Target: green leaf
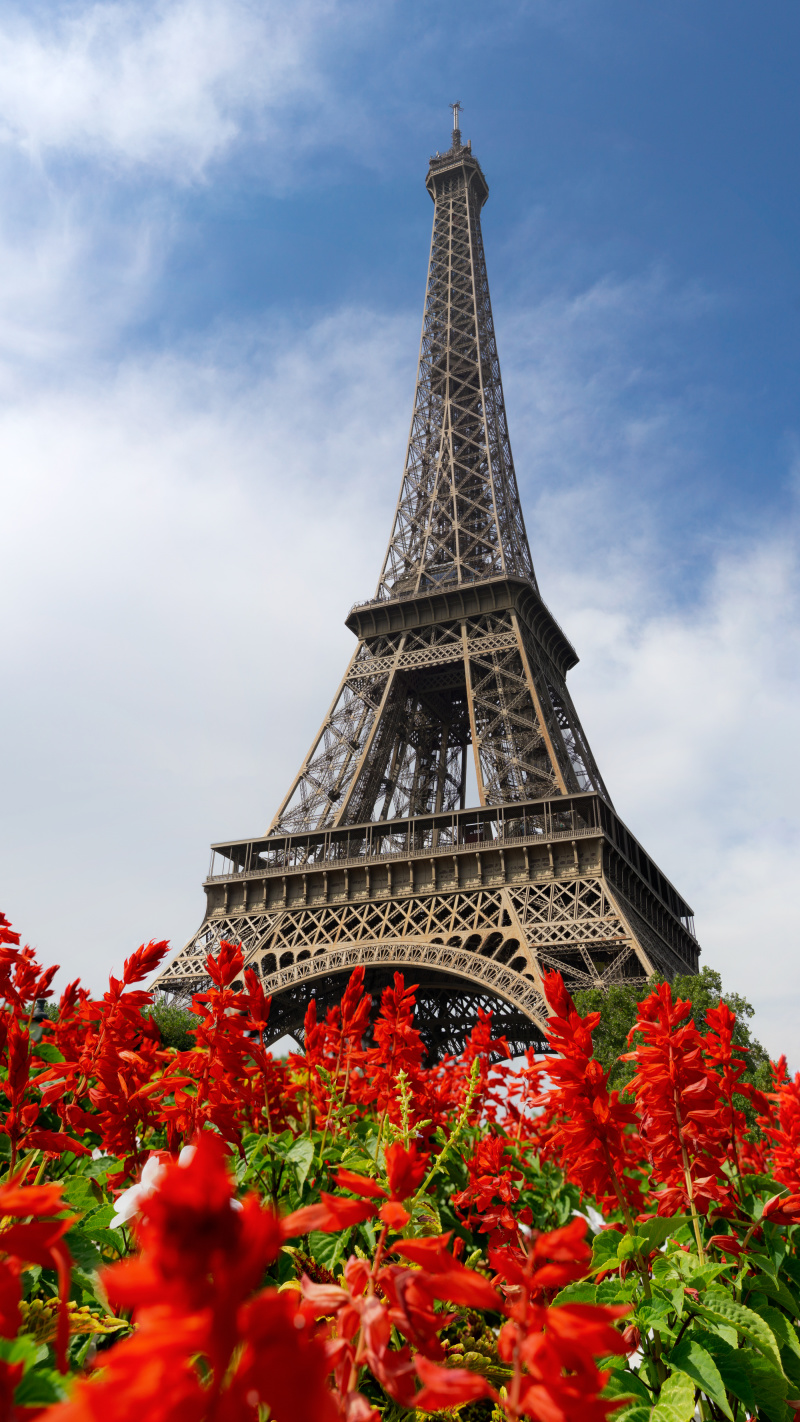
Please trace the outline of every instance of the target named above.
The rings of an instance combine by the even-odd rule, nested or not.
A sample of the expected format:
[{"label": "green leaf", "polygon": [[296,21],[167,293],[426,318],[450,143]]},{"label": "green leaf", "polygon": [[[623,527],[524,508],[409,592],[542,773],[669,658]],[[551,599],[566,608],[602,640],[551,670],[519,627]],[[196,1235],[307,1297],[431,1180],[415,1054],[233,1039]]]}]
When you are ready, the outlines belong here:
[{"label": "green leaf", "polygon": [[120,1254],[124,1251],[125,1242],[120,1230],[116,1229],[93,1229],[85,1232],[101,1251],[112,1249],[116,1254]]},{"label": "green leaf", "polygon": [[657,1294],[648,1301],[641,1303],[637,1309],[636,1318],[637,1323],[642,1330],[653,1328],[661,1332],[668,1329],[668,1316],[673,1310],[673,1305],[671,1300]]},{"label": "green leaf", "polygon": [[50,1370],[38,1370],[34,1369],[27,1372],[14,1391],[14,1406],[40,1407],[59,1402],[65,1397],[64,1391],[56,1385],[57,1375]]},{"label": "green leaf", "polygon": [[592,1271],[612,1267],[617,1259],[617,1251],[623,1237],[617,1230],[604,1230],[595,1237],[592,1243]]},{"label": "green leaf", "polygon": [[769,1190],[770,1194],[775,1194],[775,1181],[773,1177],[769,1175],[759,1174],[748,1174],[746,1173],[742,1175],[742,1182],[744,1186],[748,1187],[748,1193],[752,1195],[756,1193],[760,1190]]},{"label": "green leaf", "polygon": [[701,1317],[714,1322],[733,1325],[737,1331],[763,1353],[782,1375],[782,1367],[778,1345],[774,1335],[768,1324],[752,1310],[736,1302],[720,1290],[710,1290],[706,1293],[704,1302],[696,1304],[697,1312]]},{"label": "green leaf", "polygon": [[278,1135],[270,1137],[261,1136],[261,1145],[265,1152],[281,1160],[285,1159],[294,1144],[294,1138],[291,1132],[287,1130]]},{"label": "green leaf", "polygon": [[731,1347],[715,1335],[699,1334],[704,1346],[714,1358],[726,1389],[743,1403],[749,1414],[755,1411],[755,1396],[747,1363],[748,1358],[755,1355],[748,1349],[738,1349]]},{"label": "green leaf", "polygon": [[62,1186],[62,1193],[65,1199],[73,1206],[78,1209],[87,1210],[96,1208],[98,1202],[93,1190],[91,1182],[86,1176],[75,1175],[68,1177]]},{"label": "green leaf", "polygon": [[[613,1370],[603,1391],[603,1397],[623,1397],[630,1396],[638,1401],[644,1402],[648,1407],[652,1406],[652,1397],[644,1382],[635,1374],[624,1367],[618,1370]],[[615,1411],[614,1418],[616,1419],[618,1415]]]},{"label": "green leaf", "polygon": [[568,1284],[553,1300],[554,1305],[570,1303],[581,1303],[596,1304],[597,1286],[587,1279]]},{"label": "green leaf", "polygon": [[29,1334],[20,1334],[14,1339],[8,1339],[0,1338],[0,1358],[13,1364],[22,1361],[27,1369],[46,1359],[48,1354],[48,1346],[44,1343],[37,1343],[34,1337]]},{"label": "green leaf", "polygon": [[414,1203],[412,1210],[412,1221],[407,1231],[414,1237],[439,1235],[443,1232],[442,1221],[434,1199],[425,1196],[423,1199]]},{"label": "green leaf", "polygon": [[631,1407],[617,1411],[612,1414],[615,1422],[650,1422],[651,1414],[651,1407],[649,1403],[645,1404],[636,1401]]},{"label": "green leaf", "polygon": [[[90,1214],[86,1215],[81,1222],[81,1231],[91,1239],[96,1237],[97,1232],[105,1233],[116,1210],[115,1204],[110,1203],[93,1210]],[[123,1238],[120,1234],[120,1243]]]},{"label": "green leaf", "polygon": [[747,1282],[752,1282],[754,1291],[762,1292],[779,1304],[785,1309],[791,1318],[796,1318],[800,1316],[797,1302],[785,1282],[761,1266],[757,1257],[748,1256],[748,1264],[754,1265],[761,1270],[757,1279]]},{"label": "green leaf", "polygon": [[102,1261],[100,1253],[95,1244],[82,1229],[73,1228],[66,1233],[65,1240],[74,1261],[85,1271],[94,1271],[100,1268]]},{"label": "green leaf", "polygon": [[800,1358],[800,1341],[794,1327],[785,1314],[765,1304],[760,1311],[760,1315],[770,1327],[776,1338],[780,1348],[785,1347],[797,1357]]},{"label": "green leaf", "polygon": [[695,1411],[695,1385],[693,1380],[682,1371],[674,1371],[663,1385],[658,1402],[651,1411],[651,1422],[691,1422]]},{"label": "green leaf", "polygon": [[644,1237],[637,1234],[632,1236],[628,1234],[624,1235],[620,1241],[617,1250],[617,1259],[621,1261],[625,1259],[630,1258],[645,1251],[646,1242]]},{"label": "green leaf", "polygon": [[727,1417],[733,1422],[733,1416],[726,1394],[724,1383],[716,1363],[707,1350],[690,1337],[682,1340],[679,1345],[670,1352],[668,1359],[669,1364],[689,1376],[710,1399],[717,1404]]},{"label": "green leaf", "polygon": [[109,1306],[97,1272],[88,1273],[76,1265],[72,1271],[72,1282],[73,1290],[77,1288],[83,1291],[87,1298],[94,1300],[99,1303],[104,1312],[109,1312]]},{"label": "green leaf", "polygon": [[720,1264],[701,1263],[697,1255],[678,1251],[669,1256],[669,1265],[693,1287],[701,1291],[707,1289],[714,1279],[730,1270],[732,1266],[726,1263]]},{"label": "green leaf", "polygon": [[369,1175],[374,1165],[374,1160],[362,1151],[356,1153],[345,1153],[340,1160],[339,1165],[360,1174]]},{"label": "green leaf", "polygon": [[308,1235],[310,1253],[315,1260],[326,1268],[332,1271],[344,1254],[350,1231],[346,1230],[341,1234],[313,1231]]},{"label": "green leaf", "polygon": [[757,1405],[775,1422],[783,1422],[784,1414],[783,1407],[788,1390],[786,1379],[776,1371],[772,1363],[761,1354],[750,1348],[734,1348],[715,1335],[701,1331],[695,1335],[695,1341],[699,1341],[714,1358],[726,1388],[731,1394],[743,1403],[749,1415],[754,1415]]},{"label": "green leaf", "polygon": [[597,1303],[602,1305],[630,1302],[636,1290],[638,1280],[638,1276],[634,1276],[622,1281],[617,1278],[605,1280],[598,1284],[596,1297]]},{"label": "green leaf", "polygon": [[43,1041],[38,1043],[35,1049],[35,1056],[48,1063],[61,1063],[66,1059],[53,1043]]},{"label": "green leaf", "polygon": [[298,1188],[302,1189],[314,1159],[314,1144],[308,1137],[300,1137],[286,1154],[286,1160],[294,1165]]},{"label": "green leaf", "polygon": [[637,1235],[643,1239],[643,1246],[644,1252],[649,1253],[658,1248],[671,1236],[675,1234],[683,1225],[689,1223],[689,1217],[681,1214],[668,1218],[656,1217],[643,1223],[637,1221],[636,1228]]},{"label": "green leaf", "polygon": [[764,1412],[771,1422],[784,1422],[786,1397],[788,1393],[788,1383],[782,1372],[776,1371],[769,1361],[762,1356],[749,1350],[747,1365],[758,1409]]}]

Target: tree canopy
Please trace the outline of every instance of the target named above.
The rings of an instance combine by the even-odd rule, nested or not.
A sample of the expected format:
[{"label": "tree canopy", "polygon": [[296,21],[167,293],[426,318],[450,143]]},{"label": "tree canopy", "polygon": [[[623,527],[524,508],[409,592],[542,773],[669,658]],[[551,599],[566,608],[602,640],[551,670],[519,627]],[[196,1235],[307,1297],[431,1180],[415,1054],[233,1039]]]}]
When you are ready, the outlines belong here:
[{"label": "tree canopy", "polygon": [[[635,1064],[621,1059],[630,1050],[628,1036],[636,1021],[638,1004],[642,998],[644,985],[632,983],[601,989],[590,989],[574,994],[574,1001],[579,1013],[600,1012],[601,1020],[594,1032],[595,1057],[609,1072],[609,1083],[621,1091],[634,1074]],[[747,1071],[744,1079],[763,1090],[771,1086],[768,1053],[752,1034],[750,1027],[755,1008],[739,993],[723,993],[721,974],[707,965],[696,975],[678,975],[672,982],[673,997],[691,1001],[693,1021],[702,1034],[706,1031],[705,1011],[724,1000],[737,1017],[734,1041],[747,1049]],[[648,983],[649,988],[664,980],[656,975]]]}]

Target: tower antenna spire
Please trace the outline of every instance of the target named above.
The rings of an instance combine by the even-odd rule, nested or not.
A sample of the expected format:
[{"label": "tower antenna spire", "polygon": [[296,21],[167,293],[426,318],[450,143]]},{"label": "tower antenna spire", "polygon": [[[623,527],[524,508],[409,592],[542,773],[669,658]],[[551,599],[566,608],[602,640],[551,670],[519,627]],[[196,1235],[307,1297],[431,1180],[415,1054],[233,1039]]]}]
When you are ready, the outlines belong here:
[{"label": "tower antenna spire", "polygon": [[461,147],[460,113],[463,107],[460,101],[455,101],[450,104],[453,114],[453,148]]}]

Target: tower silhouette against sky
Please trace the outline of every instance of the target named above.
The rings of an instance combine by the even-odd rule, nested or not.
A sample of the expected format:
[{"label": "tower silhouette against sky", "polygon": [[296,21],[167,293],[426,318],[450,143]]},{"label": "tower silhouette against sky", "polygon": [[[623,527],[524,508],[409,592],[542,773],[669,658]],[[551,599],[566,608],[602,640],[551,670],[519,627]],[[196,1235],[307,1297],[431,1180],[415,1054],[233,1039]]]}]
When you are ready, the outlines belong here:
[{"label": "tower silhouette against sky", "polygon": [[[496,1025],[517,1051],[540,1040],[546,1015],[540,971],[556,966],[572,989],[698,970],[692,911],[617,817],[567,689],[566,676],[578,656],[540,597],[525,528],[508,433],[480,222],[489,187],[469,144],[462,143],[456,104],[451,148],[430,159],[426,185],[435,207],[416,391],[403,478],[386,555],[373,599],[354,606],[346,620],[358,643],[324,721],[266,835],[213,846],[204,924],[161,974],[159,988],[180,995],[202,987],[206,956],[223,939],[241,943],[273,996],[272,1035],[299,1034],[312,993],[321,1012],[339,997],[351,968],[362,963],[373,995],[399,970],[418,986],[418,1022],[432,1056],[459,1049],[480,1005],[493,1007]],[[468,758],[473,758],[479,805],[466,807]]]}]

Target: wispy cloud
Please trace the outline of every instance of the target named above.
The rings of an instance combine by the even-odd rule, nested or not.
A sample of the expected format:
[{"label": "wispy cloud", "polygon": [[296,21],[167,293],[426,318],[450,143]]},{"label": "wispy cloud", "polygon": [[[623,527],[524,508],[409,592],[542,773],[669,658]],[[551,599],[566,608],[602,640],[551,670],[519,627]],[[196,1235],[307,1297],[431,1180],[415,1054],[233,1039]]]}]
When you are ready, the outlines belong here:
[{"label": "wispy cloud", "polygon": [[394,499],[411,385],[405,359],[417,324],[347,312],[292,339],[285,333],[206,348],[190,360],[167,357],[20,393],[0,410],[4,552],[0,573],[4,683],[4,907],[47,955],[97,983],[139,935],[187,936],[201,910],[199,883],[211,838],[265,828],[340,674],[351,637],[341,623],[351,601],[372,591]]},{"label": "wispy cloud", "polygon": [[[552,528],[558,526],[592,552],[583,575],[614,586],[626,566],[630,577],[647,549],[648,581],[655,588],[655,558],[665,576],[664,594],[671,600],[682,592],[681,564],[704,544],[697,525],[690,529],[706,482],[701,465],[708,460],[706,415],[721,394],[698,383],[691,345],[702,322],[721,305],[721,297],[696,286],[677,285],[664,271],[655,270],[623,279],[607,276],[572,290],[552,290],[499,317],[513,443],[529,508],[529,535],[545,568],[550,557]],[[685,536],[670,543],[663,537],[665,522],[671,532],[680,528]],[[537,520],[549,531],[539,539]],[[559,545],[554,561],[556,567],[563,550]]]},{"label": "wispy cloud", "polygon": [[[691,606],[661,612],[653,610],[654,592],[642,567],[622,611],[620,593],[573,612],[568,622],[584,658],[573,676],[573,688],[619,811],[694,907],[705,960],[720,969],[727,984],[747,993],[759,1008],[758,1028],[772,1051],[788,1050],[796,1063],[800,1057],[800,974],[790,945],[796,940],[793,885],[800,843],[796,815],[800,778],[795,736],[800,687],[800,542],[797,526],[761,533],[736,547],[721,550],[710,566],[705,588]],[[645,609],[638,605],[637,587],[647,590]]]},{"label": "wispy cloud", "polygon": [[245,132],[257,132],[263,140],[274,136],[276,122],[292,113],[293,128],[281,130],[276,162],[282,168],[324,119],[330,107],[329,52],[356,21],[362,30],[369,25],[369,10],[353,0],[271,0],[258,6],[246,0],[153,0],[113,3],[57,5],[31,13],[28,8],[8,9],[0,25],[0,138],[40,160],[50,154],[82,154],[119,168],[147,168],[181,180],[193,180]]}]

